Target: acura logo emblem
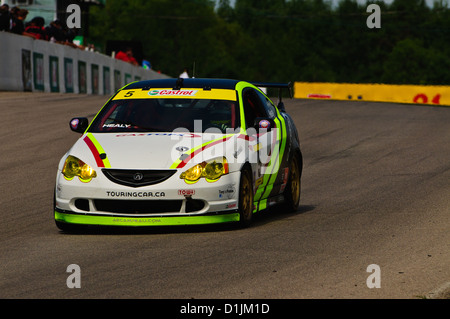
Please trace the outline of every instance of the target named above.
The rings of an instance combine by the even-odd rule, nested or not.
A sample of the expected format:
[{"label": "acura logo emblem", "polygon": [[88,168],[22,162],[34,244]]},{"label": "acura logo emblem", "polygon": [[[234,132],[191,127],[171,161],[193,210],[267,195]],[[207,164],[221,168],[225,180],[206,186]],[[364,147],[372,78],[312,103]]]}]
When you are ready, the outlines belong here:
[{"label": "acura logo emblem", "polygon": [[189,148],[185,146],[178,146],[180,147],[176,147],[176,150],[180,152],[184,152],[188,150],[189,150]]},{"label": "acura logo emblem", "polygon": [[133,175],[133,179],[136,181],[141,181],[143,179],[144,175],[142,174],[143,173],[137,172]]}]

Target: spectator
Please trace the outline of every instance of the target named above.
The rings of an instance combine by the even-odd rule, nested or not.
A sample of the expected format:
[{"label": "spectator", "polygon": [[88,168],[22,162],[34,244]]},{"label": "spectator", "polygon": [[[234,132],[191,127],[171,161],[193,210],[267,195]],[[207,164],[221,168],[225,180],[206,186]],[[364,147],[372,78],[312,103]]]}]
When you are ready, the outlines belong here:
[{"label": "spectator", "polygon": [[49,41],[59,43],[65,43],[66,41],[65,32],[64,34],[63,26],[60,20],[55,20],[50,23],[50,25],[45,28],[45,31],[46,37]]},{"label": "spectator", "polygon": [[74,40],[77,34],[77,30],[74,28],[70,29],[66,27],[64,27],[63,30],[65,38],[65,44],[74,48],[78,48],[82,49],[78,45],[74,43]]},{"label": "spectator", "polygon": [[9,10],[9,6],[6,4],[4,4],[0,6],[0,31],[9,31],[10,29],[10,24],[11,16]]},{"label": "spectator", "polygon": [[189,78],[188,71],[187,67],[186,69],[185,67],[184,70],[179,76],[179,78]]},{"label": "spectator", "polygon": [[143,59],[142,63],[142,67],[145,69],[151,69],[152,67],[151,68],[151,63],[147,60]]},{"label": "spectator", "polygon": [[63,30],[65,34],[66,40],[67,41],[71,43],[73,43],[74,40],[77,35],[77,29],[75,28],[69,28],[65,27]]},{"label": "spectator", "polygon": [[134,57],[133,54],[132,49],[129,47],[128,47],[124,50],[126,51],[120,51],[116,54],[115,58],[130,63],[137,66],[138,64],[138,63]]},{"label": "spectator", "polygon": [[40,17],[34,17],[27,25],[25,28],[25,33],[28,35],[32,36],[36,39],[47,40],[44,26],[45,22],[44,18]]},{"label": "spectator", "polygon": [[10,31],[13,33],[23,35],[25,31],[24,21],[26,18],[28,14],[28,10],[24,9],[21,9],[17,7],[15,7],[11,9],[11,14],[12,14]]}]

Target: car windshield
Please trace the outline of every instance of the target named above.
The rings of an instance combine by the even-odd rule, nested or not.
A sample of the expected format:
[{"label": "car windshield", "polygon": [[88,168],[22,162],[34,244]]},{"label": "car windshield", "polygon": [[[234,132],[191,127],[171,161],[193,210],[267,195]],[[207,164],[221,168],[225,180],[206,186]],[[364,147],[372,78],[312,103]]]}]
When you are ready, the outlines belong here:
[{"label": "car windshield", "polygon": [[207,99],[146,98],[144,99],[124,99],[112,100],[105,106],[94,120],[88,131],[98,133],[121,132],[172,132],[180,129],[191,132],[201,133],[208,129],[215,128],[216,133],[219,130],[225,133],[227,129],[236,129],[239,125],[239,112],[235,101]]}]

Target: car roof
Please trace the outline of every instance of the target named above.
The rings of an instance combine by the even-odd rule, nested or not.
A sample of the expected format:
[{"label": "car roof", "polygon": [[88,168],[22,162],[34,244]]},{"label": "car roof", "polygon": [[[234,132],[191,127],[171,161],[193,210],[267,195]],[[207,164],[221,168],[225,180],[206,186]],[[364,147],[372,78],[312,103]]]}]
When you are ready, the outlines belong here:
[{"label": "car roof", "polygon": [[234,90],[237,83],[242,81],[227,79],[185,78],[185,79],[170,78],[166,79],[146,80],[132,83],[126,86],[124,89],[145,89],[145,90],[153,88],[184,88],[182,87],[191,88],[200,88],[209,89],[213,88],[218,89],[230,89]]}]

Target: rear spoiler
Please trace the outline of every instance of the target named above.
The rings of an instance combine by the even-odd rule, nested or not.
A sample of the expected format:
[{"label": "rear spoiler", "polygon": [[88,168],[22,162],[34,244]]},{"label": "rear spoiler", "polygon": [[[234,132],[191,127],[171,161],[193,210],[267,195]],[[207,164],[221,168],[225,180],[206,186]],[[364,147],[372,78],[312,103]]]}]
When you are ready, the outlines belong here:
[{"label": "rear spoiler", "polygon": [[282,91],[283,89],[287,89],[289,93],[289,97],[291,98],[293,97],[292,90],[292,82],[285,83],[255,82],[251,82],[251,84],[257,87],[274,88],[278,88],[279,90],[278,100],[278,104],[277,106],[280,111],[285,112],[284,104],[282,101]]}]

